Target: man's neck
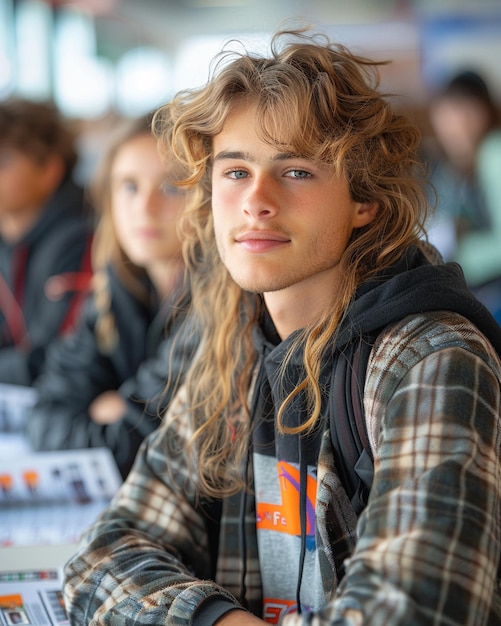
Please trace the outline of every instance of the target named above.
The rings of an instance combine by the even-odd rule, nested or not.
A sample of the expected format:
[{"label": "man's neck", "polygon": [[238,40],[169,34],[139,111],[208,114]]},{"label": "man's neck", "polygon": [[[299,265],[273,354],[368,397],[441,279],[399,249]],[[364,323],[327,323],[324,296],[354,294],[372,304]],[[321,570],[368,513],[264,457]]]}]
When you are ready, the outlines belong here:
[{"label": "man's neck", "polygon": [[327,289],[318,289],[310,280],[307,286],[301,283],[282,290],[263,294],[267,309],[278,333],[282,340],[294,332],[318,321],[322,318],[332,301],[332,291]]},{"label": "man's neck", "polygon": [[21,212],[16,212],[11,214],[7,214],[0,217],[0,235],[4,241],[14,244],[22,239],[31,229],[38,220],[40,215],[41,209],[38,207],[33,209],[28,209]]}]

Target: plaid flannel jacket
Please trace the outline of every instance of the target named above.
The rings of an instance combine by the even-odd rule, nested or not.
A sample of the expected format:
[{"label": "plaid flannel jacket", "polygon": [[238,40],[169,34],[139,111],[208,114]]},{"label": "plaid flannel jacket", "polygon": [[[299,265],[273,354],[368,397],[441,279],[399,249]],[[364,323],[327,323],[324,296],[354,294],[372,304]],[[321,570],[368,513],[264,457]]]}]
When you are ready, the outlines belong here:
[{"label": "plaid flannel jacket", "polygon": [[[444,312],[409,317],[384,332],[375,344],[368,367],[364,399],[367,423],[375,458],[375,474],[368,505],[357,521],[337,477],[327,434],[318,461],[316,548],[325,576],[325,605],[318,613],[285,616],[282,625],[446,626],[493,626],[501,624],[501,597],[497,572],[501,547],[500,362],[490,345],[471,323],[455,314]],[[184,454],[171,454],[173,440],[181,444],[191,435],[185,394],[182,389],[170,407],[176,429],[162,427],[144,443],[131,474],[107,510],[83,536],[77,553],[66,566],[65,600],[72,625],[135,626],[150,624],[202,624],[203,606],[241,607],[241,575],[245,566],[246,599],[251,610],[259,614],[261,591],[252,499],[248,497],[245,518],[247,549],[243,564],[238,536],[243,522],[228,502],[223,504],[217,574],[213,583],[207,529],[196,498],[196,488]],[[336,546],[350,546],[341,582],[336,573]]]}]

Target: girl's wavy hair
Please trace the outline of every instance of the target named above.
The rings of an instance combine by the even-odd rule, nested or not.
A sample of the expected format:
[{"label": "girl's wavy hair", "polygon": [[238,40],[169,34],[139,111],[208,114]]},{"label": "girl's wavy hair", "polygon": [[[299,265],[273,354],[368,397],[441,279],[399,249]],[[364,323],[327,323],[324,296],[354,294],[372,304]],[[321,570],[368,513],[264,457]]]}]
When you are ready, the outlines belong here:
[{"label": "girl's wavy hair", "polygon": [[377,272],[392,265],[410,244],[419,245],[426,217],[426,198],[418,172],[419,131],[404,115],[393,110],[390,97],[378,92],[378,63],[356,55],[321,34],[309,34],[306,29],[280,31],[273,37],[269,57],[252,53],[223,51],[215,60],[210,81],[200,89],[180,91],[174,99],[155,113],[154,128],[161,149],[173,151],[191,172],[183,183],[194,190],[193,199],[184,213],[181,224],[185,261],[191,275],[193,306],[204,330],[203,351],[189,372],[188,387],[194,432],[187,449],[197,453],[200,490],[208,496],[219,496],[236,492],[246,481],[239,470],[247,452],[250,434],[248,400],[252,374],[256,359],[250,331],[262,311],[261,295],[245,293],[232,279],[217,253],[210,203],[212,140],[222,129],[228,115],[241,100],[257,105],[257,131],[268,144],[328,165],[334,175],[347,179],[353,201],[377,203],[377,215],[368,226],[355,230],[341,260],[343,284],[332,296],[332,305],[323,318],[300,334],[291,351],[301,345],[304,355],[304,378],[278,410],[278,428],[291,433],[281,422],[283,407],[299,393],[306,393],[309,419],[293,432],[309,432],[320,418],[321,392],[318,381],[321,362],[358,287]]},{"label": "girl's wavy hair", "polygon": [[93,282],[93,295],[98,313],[98,317],[95,330],[99,348],[105,354],[112,351],[118,339],[115,320],[111,310],[111,296],[109,282],[108,267],[112,266],[116,274],[130,292],[140,299],[146,301],[150,298],[144,283],[145,271],[132,263],[119,244],[114,225],[111,202],[112,190],[111,172],[118,153],[123,146],[134,138],[151,133],[151,114],[135,119],[123,120],[113,132],[97,167],[89,188],[90,199],[96,213],[96,226],[92,246]]}]

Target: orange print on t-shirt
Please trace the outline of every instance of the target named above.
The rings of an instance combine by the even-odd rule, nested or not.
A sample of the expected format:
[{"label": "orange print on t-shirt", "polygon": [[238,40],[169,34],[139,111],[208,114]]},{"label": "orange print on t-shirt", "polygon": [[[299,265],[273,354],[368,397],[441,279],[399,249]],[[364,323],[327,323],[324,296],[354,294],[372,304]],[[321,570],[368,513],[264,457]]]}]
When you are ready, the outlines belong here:
[{"label": "orange print on t-shirt", "polygon": [[[278,476],[280,485],[281,503],[271,503],[257,502],[257,528],[281,532],[292,535],[299,536],[301,532],[300,524],[299,479],[299,469],[289,463],[278,461],[277,466]],[[306,494],[306,534],[310,536],[315,534],[315,509],[317,482],[315,478],[308,474]]]}]

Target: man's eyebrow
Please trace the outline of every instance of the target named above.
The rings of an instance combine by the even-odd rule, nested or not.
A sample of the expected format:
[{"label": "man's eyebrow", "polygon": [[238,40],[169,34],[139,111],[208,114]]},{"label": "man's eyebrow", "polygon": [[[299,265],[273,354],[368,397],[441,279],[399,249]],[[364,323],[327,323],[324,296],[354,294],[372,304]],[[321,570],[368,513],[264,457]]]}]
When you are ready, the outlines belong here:
[{"label": "man's eyebrow", "polygon": [[213,157],[214,163],[221,160],[232,159],[238,159],[250,161],[253,161],[251,155],[242,151],[221,151]]},{"label": "man's eyebrow", "polygon": [[[255,162],[256,160],[251,154],[241,151],[225,151],[223,150],[214,156],[214,162],[230,159],[238,159],[247,161],[251,162]],[[274,156],[269,160],[274,161],[281,161],[296,158],[302,158],[296,153],[286,152],[274,154]]]}]

